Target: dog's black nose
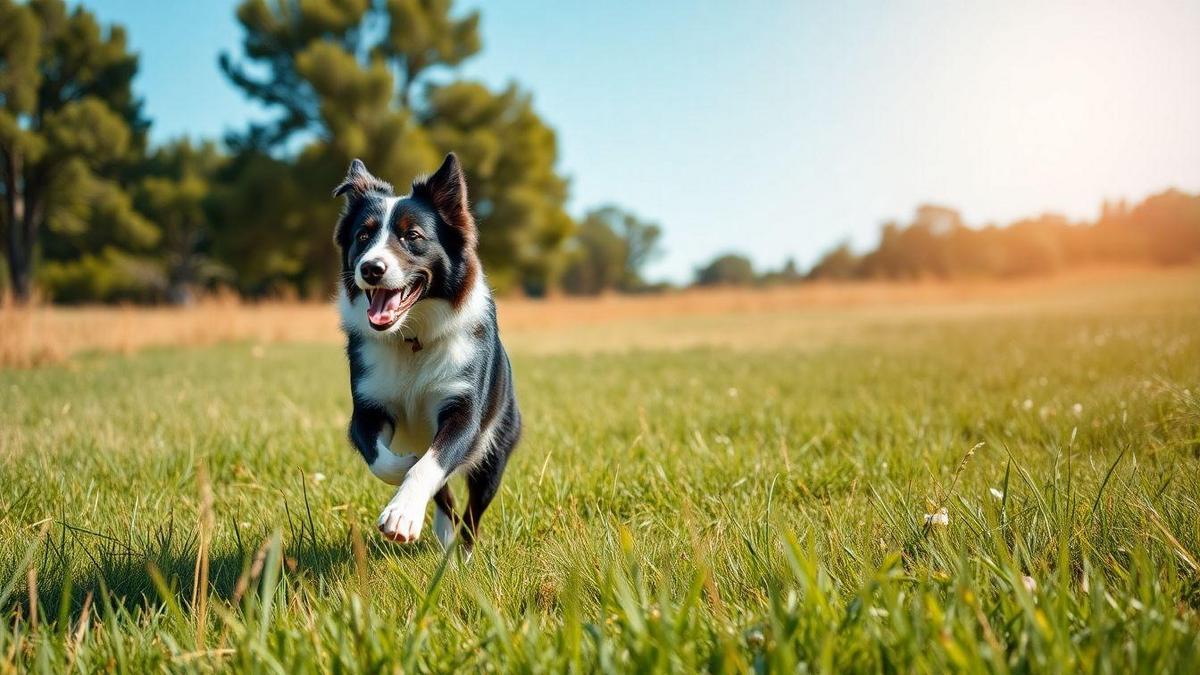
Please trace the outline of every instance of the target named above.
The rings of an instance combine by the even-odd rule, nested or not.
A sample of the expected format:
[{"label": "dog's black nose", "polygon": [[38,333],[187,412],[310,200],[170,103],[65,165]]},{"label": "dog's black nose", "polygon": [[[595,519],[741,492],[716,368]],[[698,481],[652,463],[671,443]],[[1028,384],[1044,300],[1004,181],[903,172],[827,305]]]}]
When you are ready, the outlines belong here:
[{"label": "dog's black nose", "polygon": [[360,272],[364,281],[373,284],[378,283],[383,277],[387,269],[386,265],[382,260],[376,259],[365,261],[360,265]]}]

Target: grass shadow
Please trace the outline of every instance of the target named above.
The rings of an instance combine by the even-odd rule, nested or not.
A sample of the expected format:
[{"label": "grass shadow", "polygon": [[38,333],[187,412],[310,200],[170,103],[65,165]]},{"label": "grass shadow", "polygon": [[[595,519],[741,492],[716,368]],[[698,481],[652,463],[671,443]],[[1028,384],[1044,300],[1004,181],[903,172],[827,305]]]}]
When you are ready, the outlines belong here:
[{"label": "grass shadow", "polygon": [[[165,602],[152,574],[156,570],[178,605],[186,611],[191,604],[199,545],[198,532],[180,531],[171,520],[148,533],[138,534],[131,532],[121,538],[59,522],[38,545],[31,567],[36,568],[36,591],[40,614],[52,623],[63,618],[75,623],[89,602],[96,602],[104,592],[113,606],[133,612],[161,608]],[[333,536],[319,537],[305,529],[280,534],[282,567],[286,576],[312,582],[318,587],[353,575],[356,562],[354,538],[349,528]],[[232,543],[227,536],[209,549],[207,583],[210,598],[236,602],[261,574],[264,556],[273,534],[265,531],[246,538],[234,523]],[[379,538],[364,532],[362,551],[365,561],[423,556],[435,545],[428,537],[413,545],[396,545]],[[15,576],[22,577],[0,612],[11,617],[14,611],[29,617],[30,601],[28,569],[18,569],[18,561],[1,561],[0,570],[5,570],[0,585]]]}]

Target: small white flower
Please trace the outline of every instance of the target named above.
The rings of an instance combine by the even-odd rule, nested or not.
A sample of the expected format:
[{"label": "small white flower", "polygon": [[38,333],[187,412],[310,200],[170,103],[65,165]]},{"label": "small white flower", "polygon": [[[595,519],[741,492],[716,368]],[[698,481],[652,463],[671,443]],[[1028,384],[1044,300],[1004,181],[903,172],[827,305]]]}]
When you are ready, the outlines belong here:
[{"label": "small white flower", "polygon": [[318,472],[313,475],[313,480],[318,483],[323,481],[327,478],[323,473]]},{"label": "small white flower", "polygon": [[924,515],[924,523],[935,526],[948,526],[949,521],[948,514],[948,509],[945,507],[941,507],[936,513]]},{"label": "small white flower", "polygon": [[1004,500],[1004,494],[1002,491],[995,488],[989,488],[989,491],[993,498],[997,500]]},{"label": "small white flower", "polygon": [[739,394],[738,389],[734,387],[730,387],[727,391],[727,395],[732,398],[737,398]]},{"label": "small white flower", "polygon": [[1083,407],[1082,404],[1077,402],[1073,404],[1072,409],[1073,412],[1076,417],[1080,417],[1083,411]]},{"label": "small white flower", "polygon": [[1027,411],[1033,409],[1033,400],[1026,398],[1022,404],[1022,408]]},{"label": "small white flower", "polygon": [[746,633],[746,641],[749,646],[756,649],[761,648],[765,642],[765,637],[762,631],[758,629],[753,629]]},{"label": "small white flower", "polygon": [[1028,592],[1032,593],[1036,591],[1038,586],[1036,580],[1030,576],[1026,575],[1023,575],[1021,580],[1024,587]]}]

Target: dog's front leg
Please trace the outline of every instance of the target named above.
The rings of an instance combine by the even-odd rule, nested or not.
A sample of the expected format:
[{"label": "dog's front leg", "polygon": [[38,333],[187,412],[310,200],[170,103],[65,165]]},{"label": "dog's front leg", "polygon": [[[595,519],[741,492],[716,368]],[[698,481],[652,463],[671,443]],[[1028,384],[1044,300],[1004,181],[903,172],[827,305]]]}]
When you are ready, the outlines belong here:
[{"label": "dog's front leg", "polygon": [[438,417],[438,428],[430,448],[407,473],[396,494],[380,515],[377,526],[385,538],[400,542],[414,542],[419,537],[428,503],[451,475],[463,462],[479,430],[479,418],[474,405],[465,399],[454,399],[444,404]]},{"label": "dog's front leg", "polygon": [[370,469],[380,480],[392,485],[400,485],[407,472],[417,463],[418,459],[414,454],[396,454],[390,449],[389,444],[393,423],[381,406],[355,399],[354,406],[349,428],[349,436],[352,443],[360,453]]}]

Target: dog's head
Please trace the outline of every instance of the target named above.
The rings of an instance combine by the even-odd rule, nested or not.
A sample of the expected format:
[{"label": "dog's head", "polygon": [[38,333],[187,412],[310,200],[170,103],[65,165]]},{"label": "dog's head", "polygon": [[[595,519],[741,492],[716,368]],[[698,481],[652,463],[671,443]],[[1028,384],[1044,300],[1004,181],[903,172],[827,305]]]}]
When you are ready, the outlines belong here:
[{"label": "dog's head", "polygon": [[[351,306],[363,305],[369,326],[380,333],[398,331],[412,308],[424,299],[441,299],[458,308],[471,290],[477,271],[475,224],[468,207],[466,179],[457,157],[451,152],[434,175],[414,181],[409,196],[395,197],[391,185],[371,175],[361,160],[353,160],[345,179],[333,192],[347,199],[333,237],[341,252],[343,289]],[[358,303],[360,295],[366,298],[364,303]]]}]

